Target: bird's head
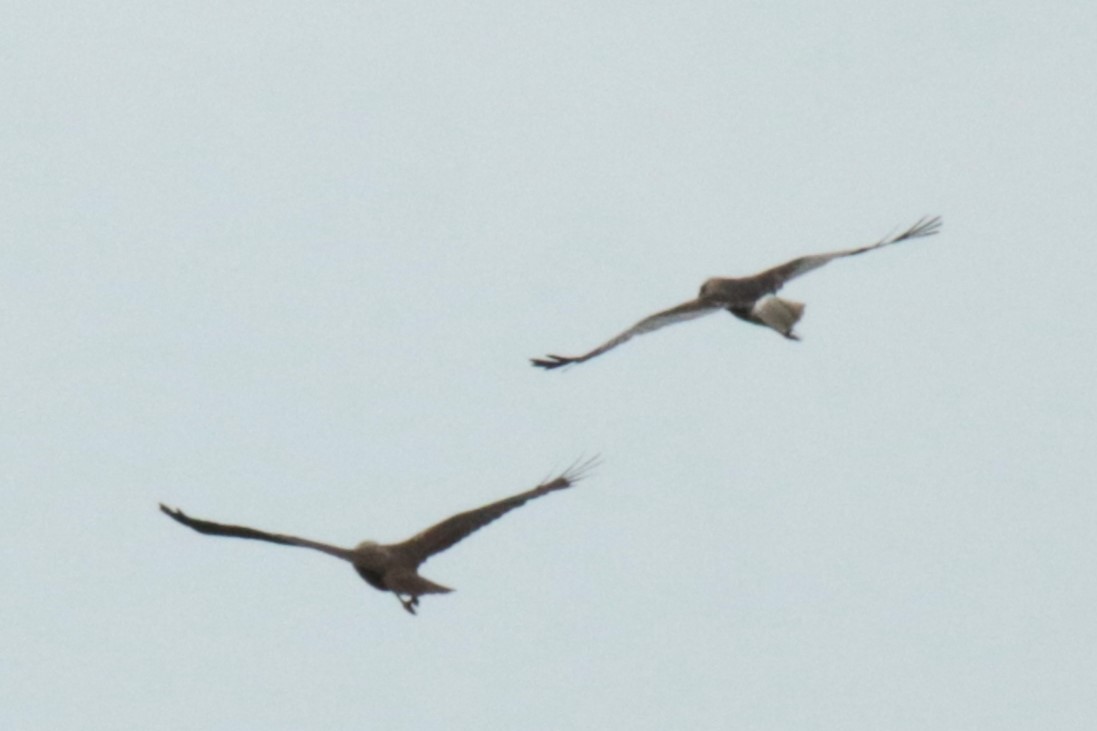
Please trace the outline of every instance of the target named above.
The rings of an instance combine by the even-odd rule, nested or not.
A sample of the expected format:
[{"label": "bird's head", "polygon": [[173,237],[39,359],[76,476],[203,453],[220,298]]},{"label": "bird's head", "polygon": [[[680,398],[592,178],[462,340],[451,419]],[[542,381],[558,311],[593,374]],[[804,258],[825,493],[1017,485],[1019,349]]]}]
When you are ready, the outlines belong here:
[{"label": "bird's head", "polygon": [[698,298],[702,300],[709,300],[717,298],[720,290],[721,280],[720,278],[710,278],[702,284],[699,291]]}]

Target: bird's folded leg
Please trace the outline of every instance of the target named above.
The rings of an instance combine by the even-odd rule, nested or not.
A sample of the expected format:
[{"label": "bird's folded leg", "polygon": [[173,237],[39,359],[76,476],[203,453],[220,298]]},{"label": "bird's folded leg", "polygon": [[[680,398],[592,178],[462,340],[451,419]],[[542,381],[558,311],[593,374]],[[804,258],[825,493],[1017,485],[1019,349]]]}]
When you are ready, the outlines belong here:
[{"label": "bird's folded leg", "polygon": [[407,600],[398,594],[396,596],[406,611],[413,615],[416,615],[415,607],[418,605],[419,601],[417,596],[410,596]]}]

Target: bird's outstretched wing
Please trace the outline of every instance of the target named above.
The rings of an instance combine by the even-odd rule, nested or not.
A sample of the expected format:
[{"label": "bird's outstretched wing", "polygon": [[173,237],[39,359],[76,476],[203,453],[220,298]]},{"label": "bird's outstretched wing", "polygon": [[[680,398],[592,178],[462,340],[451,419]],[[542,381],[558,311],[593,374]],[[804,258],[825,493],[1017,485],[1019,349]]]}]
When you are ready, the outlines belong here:
[{"label": "bird's outstretched wing", "polygon": [[176,508],[170,508],[160,503],[160,510],[174,520],[202,534],[253,539],[284,545],[311,548],[347,560],[352,560],[352,551],[294,536],[270,533],[247,527],[223,524],[192,518]]},{"label": "bird's outstretched wing", "polygon": [[718,311],[722,305],[699,299],[695,299],[654,314],[638,322],[630,328],[592,350],[580,356],[563,356],[551,354],[543,358],[531,358],[531,363],[535,366],[549,370],[576,363],[580,363],[602,354],[620,345],[635,336],[653,331],[669,325],[693,319]]},{"label": "bird's outstretched wing", "polygon": [[820,267],[835,259],[856,255],[903,241],[931,236],[938,233],[942,224],[941,216],[924,217],[904,232],[886,237],[872,244],[862,247],[800,257],[742,280],[743,284],[749,282],[754,286],[750,288],[759,297],[776,292],[788,281]]},{"label": "bird's outstretched wing", "polygon": [[596,457],[578,461],[558,476],[541,484],[530,490],[466,512],[455,515],[392,547],[413,560],[415,567],[435,554],[447,549],[476,531],[501,517],[508,512],[531,500],[571,486],[588,475],[601,461]]}]

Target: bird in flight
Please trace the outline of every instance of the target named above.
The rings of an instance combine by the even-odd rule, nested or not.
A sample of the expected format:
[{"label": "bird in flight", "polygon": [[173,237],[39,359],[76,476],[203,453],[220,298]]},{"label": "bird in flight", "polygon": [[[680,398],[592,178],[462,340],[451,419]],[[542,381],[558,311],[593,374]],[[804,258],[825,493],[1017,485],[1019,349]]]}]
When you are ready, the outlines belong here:
[{"label": "bird in flight", "polygon": [[414,616],[421,595],[452,592],[450,588],[435,583],[419,575],[418,567],[433,555],[449,548],[469,535],[529,501],[571,486],[588,475],[599,462],[598,456],[578,461],[558,476],[524,492],[475,509],[452,516],[400,543],[380,544],[370,541],[361,542],[354,548],[343,548],[289,535],[270,533],[248,527],[224,524],[192,518],[179,510],[160,504],[160,510],[176,521],[202,534],[253,539],[285,545],[310,548],[350,562],[361,578],[378,590],[393,592],[406,610]]},{"label": "bird in flight", "polygon": [[548,370],[587,361],[616,347],[636,336],[656,330],[668,325],[693,319],[725,309],[741,320],[770,328],[791,340],[800,340],[793,328],[803,315],[804,304],[774,296],[788,281],[820,267],[835,259],[857,255],[903,241],[931,236],[939,232],[941,217],[923,218],[901,234],[886,237],[875,243],[862,247],[800,257],[751,276],[736,278],[709,278],[701,287],[697,298],[647,317],[613,338],[584,354],[577,356],[550,355],[531,359],[532,365]]}]

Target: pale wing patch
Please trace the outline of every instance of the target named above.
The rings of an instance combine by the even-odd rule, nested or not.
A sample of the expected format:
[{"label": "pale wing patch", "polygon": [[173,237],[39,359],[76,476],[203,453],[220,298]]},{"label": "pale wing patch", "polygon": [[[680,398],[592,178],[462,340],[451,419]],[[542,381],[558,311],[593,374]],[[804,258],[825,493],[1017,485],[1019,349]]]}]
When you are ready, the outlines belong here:
[{"label": "pale wing patch", "polygon": [[810,255],[799,258],[790,263],[791,265],[786,272],[784,279],[786,281],[810,272],[823,266],[834,259],[851,255],[855,252],[843,251],[824,254]]}]

